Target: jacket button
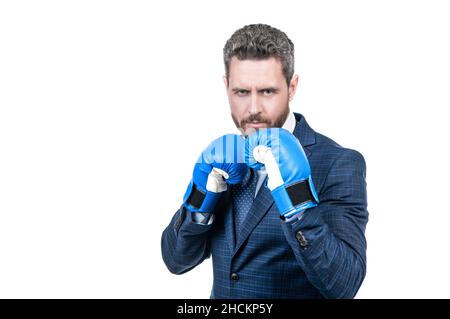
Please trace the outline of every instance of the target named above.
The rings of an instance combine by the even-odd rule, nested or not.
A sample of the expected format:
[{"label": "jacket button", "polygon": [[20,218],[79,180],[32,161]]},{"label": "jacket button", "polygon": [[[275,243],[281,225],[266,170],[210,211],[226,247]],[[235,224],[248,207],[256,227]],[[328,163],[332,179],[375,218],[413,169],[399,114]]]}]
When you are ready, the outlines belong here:
[{"label": "jacket button", "polygon": [[306,248],[308,245],[309,244],[303,233],[301,231],[297,231],[296,234],[296,239],[297,239],[299,243],[302,248],[306,249]]},{"label": "jacket button", "polygon": [[232,275],[231,273],[231,280],[234,281],[238,281],[239,277],[237,273],[233,273]]}]

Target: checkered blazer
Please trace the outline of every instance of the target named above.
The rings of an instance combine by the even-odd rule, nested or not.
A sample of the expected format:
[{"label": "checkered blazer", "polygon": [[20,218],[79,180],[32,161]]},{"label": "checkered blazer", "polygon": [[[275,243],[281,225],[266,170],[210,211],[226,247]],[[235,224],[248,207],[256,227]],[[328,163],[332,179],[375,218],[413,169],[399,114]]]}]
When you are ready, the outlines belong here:
[{"label": "checkered blazer", "polygon": [[313,179],[320,201],[318,206],[306,210],[302,219],[288,222],[281,220],[269,189],[262,186],[256,197],[239,234],[235,234],[230,189],[223,195],[215,213],[215,218],[211,225],[202,225],[194,222],[190,212],[182,207],[176,212],[167,228],[163,231],[161,243],[163,260],[172,273],[181,274],[190,270],[207,258],[212,257],[214,281],[210,298],[353,298],[361,285],[366,273],[366,248],[365,229],[368,219],[366,187],[365,177],[366,171],[365,161],[362,155],[354,150],[344,148],[333,141],[311,129],[302,115],[295,113],[297,123],[293,134],[298,138],[304,149],[310,164]]}]

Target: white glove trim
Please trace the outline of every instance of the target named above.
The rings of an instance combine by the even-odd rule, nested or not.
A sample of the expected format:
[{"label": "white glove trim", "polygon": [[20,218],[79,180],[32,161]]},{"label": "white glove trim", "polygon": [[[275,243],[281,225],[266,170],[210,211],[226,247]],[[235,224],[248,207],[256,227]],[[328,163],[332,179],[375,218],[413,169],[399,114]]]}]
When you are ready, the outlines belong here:
[{"label": "white glove trim", "polygon": [[213,168],[209,174],[208,177],[206,187],[207,191],[213,192],[217,193],[226,191],[227,189],[227,185],[225,181],[225,180],[229,178],[229,176],[226,172],[222,170],[217,168]]},{"label": "white glove trim", "polygon": [[254,148],[253,152],[253,156],[255,160],[265,165],[268,177],[268,181],[267,186],[271,191],[280,186],[284,184],[284,182],[280,172],[279,167],[271,150],[272,149],[266,146],[260,145]]}]

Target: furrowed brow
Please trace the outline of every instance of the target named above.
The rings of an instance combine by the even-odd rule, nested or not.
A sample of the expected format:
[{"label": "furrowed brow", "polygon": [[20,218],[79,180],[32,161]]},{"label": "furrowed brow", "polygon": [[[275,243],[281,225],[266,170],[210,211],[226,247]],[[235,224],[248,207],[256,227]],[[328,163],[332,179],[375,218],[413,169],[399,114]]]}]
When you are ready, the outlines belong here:
[{"label": "furrowed brow", "polygon": [[250,90],[238,87],[236,87],[232,88],[233,93],[234,92],[243,91],[248,91]]},{"label": "furrowed brow", "polygon": [[258,92],[262,92],[270,90],[271,91],[275,92],[275,93],[279,91],[280,90],[276,87],[266,87],[268,88],[263,88],[258,90]]}]

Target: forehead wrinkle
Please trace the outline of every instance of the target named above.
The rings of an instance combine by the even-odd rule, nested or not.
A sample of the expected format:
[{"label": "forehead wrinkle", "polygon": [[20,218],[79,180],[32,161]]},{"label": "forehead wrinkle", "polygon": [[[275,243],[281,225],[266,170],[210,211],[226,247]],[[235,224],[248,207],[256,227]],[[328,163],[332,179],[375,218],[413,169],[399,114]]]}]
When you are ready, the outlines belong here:
[{"label": "forehead wrinkle", "polygon": [[261,90],[272,87],[279,88],[280,82],[281,81],[285,82],[282,70],[282,66],[280,62],[273,58],[261,61],[247,60],[237,60],[234,56],[233,58],[230,67],[229,80],[232,88],[251,89]]}]

